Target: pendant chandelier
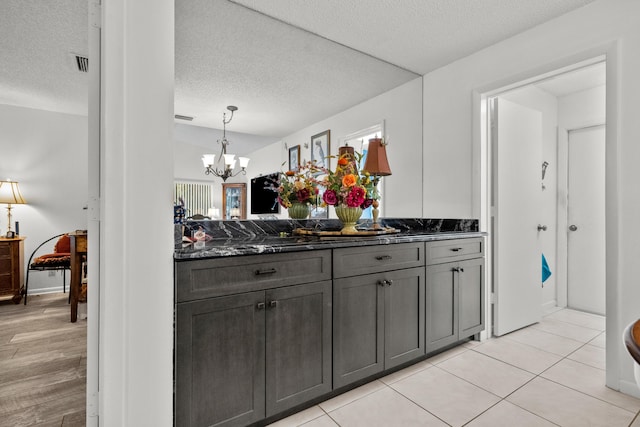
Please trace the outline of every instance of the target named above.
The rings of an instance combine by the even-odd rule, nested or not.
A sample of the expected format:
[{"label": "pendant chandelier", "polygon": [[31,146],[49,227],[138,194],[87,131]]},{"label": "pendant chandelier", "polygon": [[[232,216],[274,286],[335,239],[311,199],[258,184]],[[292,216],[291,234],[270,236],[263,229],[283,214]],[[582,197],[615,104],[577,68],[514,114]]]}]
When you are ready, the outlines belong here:
[{"label": "pendant chandelier", "polygon": [[[205,168],[205,174],[219,177],[224,181],[241,173],[246,176],[246,168],[250,159],[245,157],[238,157],[239,165],[241,169],[234,173],[236,161],[234,154],[227,154],[227,146],[230,144],[226,137],[226,125],[231,122],[234,112],[238,110],[238,107],[234,106],[227,106],[227,110],[231,112],[230,118],[226,120],[226,111],[223,115],[223,138],[217,142],[222,145],[220,157],[218,159],[218,164],[215,164],[215,154],[204,154],[202,157],[203,164]],[[221,169],[217,168],[220,163]],[[222,160],[224,164],[221,164]]]}]

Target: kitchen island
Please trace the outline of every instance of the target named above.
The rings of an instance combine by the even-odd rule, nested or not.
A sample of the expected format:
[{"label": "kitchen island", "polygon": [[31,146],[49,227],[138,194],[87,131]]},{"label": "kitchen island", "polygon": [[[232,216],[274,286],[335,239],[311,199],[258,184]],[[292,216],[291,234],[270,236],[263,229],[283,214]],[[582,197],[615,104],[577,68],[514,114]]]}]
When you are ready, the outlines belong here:
[{"label": "kitchen island", "polygon": [[293,234],[296,228],[323,230],[340,229],[338,220],[210,221],[191,221],[183,226],[176,226],[175,267],[175,424],[181,426],[219,425],[236,426],[268,423],[413,363],[476,336],[484,329],[484,233],[478,232],[478,220],[402,219],[383,219],[381,224],[393,233],[370,236],[350,236],[326,237]]}]

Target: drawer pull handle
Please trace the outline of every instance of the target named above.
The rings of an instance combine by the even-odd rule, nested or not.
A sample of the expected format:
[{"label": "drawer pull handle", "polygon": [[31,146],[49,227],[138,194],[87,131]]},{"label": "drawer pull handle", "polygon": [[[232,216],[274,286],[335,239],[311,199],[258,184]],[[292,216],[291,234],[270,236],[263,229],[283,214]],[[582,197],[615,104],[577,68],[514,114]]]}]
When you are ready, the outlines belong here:
[{"label": "drawer pull handle", "polygon": [[378,255],[380,256],[376,256],[376,259],[380,261],[384,260],[388,260],[392,259],[392,256],[388,255]]},{"label": "drawer pull handle", "polygon": [[273,308],[277,306],[277,302],[276,300],[271,300],[273,301],[270,301],[269,305],[272,309]]},{"label": "drawer pull handle", "polygon": [[265,308],[265,303],[263,302],[261,302],[257,304],[257,309],[260,310]]},{"label": "drawer pull handle", "polygon": [[451,251],[456,252],[462,251],[464,249],[460,247],[456,248],[451,248]]},{"label": "drawer pull handle", "polygon": [[261,269],[255,270],[255,275],[264,275],[273,274],[277,272],[278,271],[274,268],[269,268],[271,269],[267,269],[259,270]]}]

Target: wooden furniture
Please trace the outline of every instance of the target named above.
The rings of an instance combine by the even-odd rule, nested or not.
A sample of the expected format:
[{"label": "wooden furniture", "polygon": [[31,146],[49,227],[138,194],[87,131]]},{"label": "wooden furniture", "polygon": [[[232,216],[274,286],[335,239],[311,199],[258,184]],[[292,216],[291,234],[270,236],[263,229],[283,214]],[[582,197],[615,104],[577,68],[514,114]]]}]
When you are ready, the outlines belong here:
[{"label": "wooden furniture", "polygon": [[[246,219],[246,183],[226,183],[221,185],[223,189],[222,196],[222,211],[223,219],[229,220],[230,219]],[[237,209],[237,215],[234,215],[232,209]]]},{"label": "wooden furniture", "polygon": [[78,231],[69,233],[71,244],[71,275],[70,286],[71,308],[71,322],[77,322],[78,301],[81,290],[82,274],[82,265],[87,253],[87,235],[86,231]]},{"label": "wooden furniture", "polygon": [[484,288],[484,239],[479,238],[432,242],[427,242],[426,247],[427,314],[426,347],[427,353],[441,349],[484,330],[484,313],[485,309]]},{"label": "wooden furniture", "polygon": [[221,427],[263,424],[391,372],[476,335],[484,328],[484,238],[460,238],[450,240],[341,247],[259,255],[229,256],[206,259],[175,261],[176,310],[175,397],[175,426],[215,425]]},{"label": "wooden furniture", "polygon": [[24,241],[25,237],[20,236],[15,238],[0,238],[0,300],[10,299],[16,304],[20,303],[22,296],[22,289],[24,277]]},{"label": "wooden furniture", "polygon": [[334,249],[333,261],[334,291],[333,323],[334,359],[333,381],[336,389],[424,355],[425,278],[424,263],[424,242],[402,244]]},{"label": "wooden furniture", "polygon": [[177,288],[175,425],[184,426],[225,425],[229,426],[248,425],[308,401],[331,391],[331,307],[332,301],[331,280],[331,250],[322,250],[285,254],[256,255],[176,263],[176,279],[182,285]]}]

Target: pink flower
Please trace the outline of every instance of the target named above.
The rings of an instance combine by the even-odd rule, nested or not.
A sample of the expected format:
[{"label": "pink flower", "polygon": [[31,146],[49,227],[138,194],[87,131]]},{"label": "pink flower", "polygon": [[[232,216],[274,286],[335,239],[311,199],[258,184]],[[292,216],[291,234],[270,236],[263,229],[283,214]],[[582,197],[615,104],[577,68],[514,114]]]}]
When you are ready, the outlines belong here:
[{"label": "pink flower", "polygon": [[310,198],[310,192],[307,188],[303,188],[299,190],[296,193],[297,200],[300,202],[304,202]]},{"label": "pink flower", "polygon": [[364,188],[355,186],[351,190],[348,194],[345,200],[347,206],[352,207],[360,207],[365,199],[366,192]]},{"label": "pink flower", "polygon": [[363,209],[367,209],[369,207],[373,204],[373,199],[368,198],[366,199],[365,199],[360,207]]},{"label": "pink flower", "polygon": [[323,195],[323,200],[326,204],[331,205],[335,205],[337,202],[337,196],[334,190],[326,190]]}]

